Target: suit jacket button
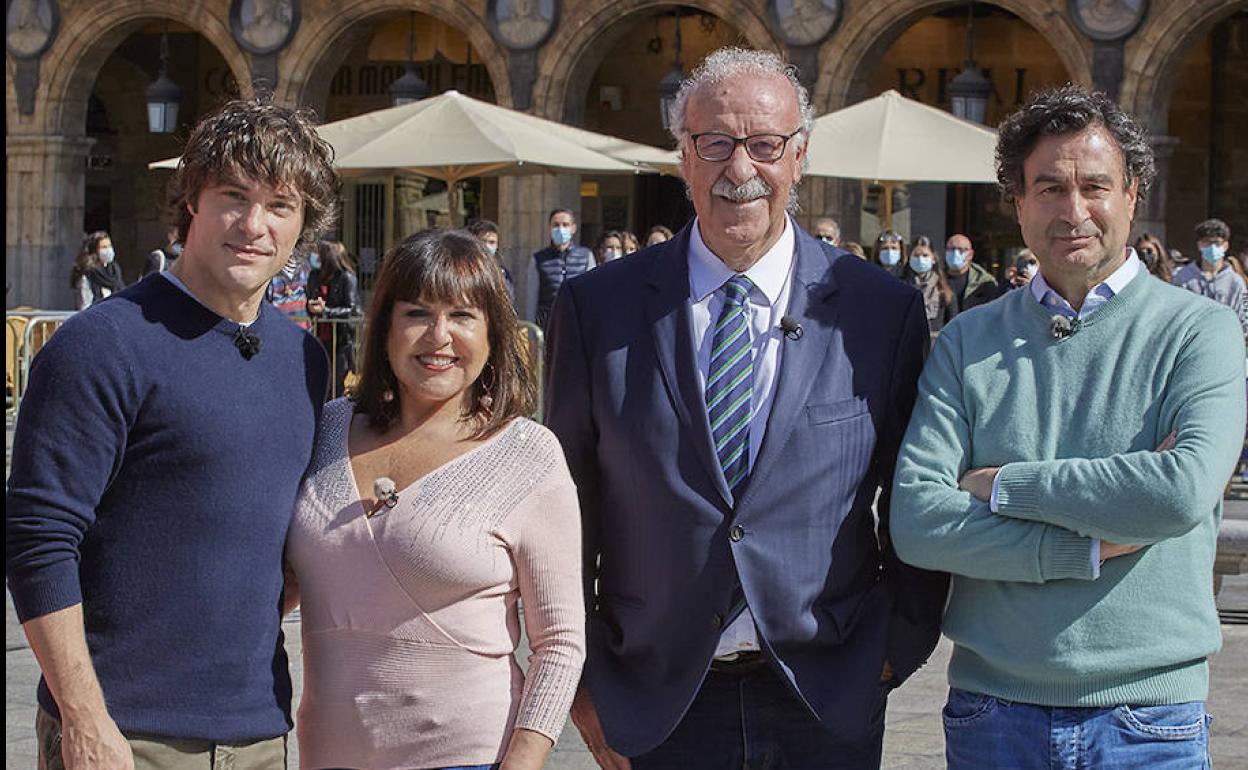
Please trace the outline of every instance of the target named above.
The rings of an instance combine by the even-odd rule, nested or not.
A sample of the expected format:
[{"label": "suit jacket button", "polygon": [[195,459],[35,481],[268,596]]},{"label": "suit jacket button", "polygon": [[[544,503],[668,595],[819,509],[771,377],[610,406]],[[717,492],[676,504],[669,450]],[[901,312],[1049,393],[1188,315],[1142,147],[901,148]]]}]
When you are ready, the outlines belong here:
[{"label": "suit jacket button", "polygon": [[718,629],[722,628],[723,624],[723,616],[717,613],[712,616],[711,624],[714,629]]},{"label": "suit jacket button", "polygon": [[745,535],[745,529],[740,525],[734,525],[729,532],[729,537],[733,542],[737,542],[743,539]]}]

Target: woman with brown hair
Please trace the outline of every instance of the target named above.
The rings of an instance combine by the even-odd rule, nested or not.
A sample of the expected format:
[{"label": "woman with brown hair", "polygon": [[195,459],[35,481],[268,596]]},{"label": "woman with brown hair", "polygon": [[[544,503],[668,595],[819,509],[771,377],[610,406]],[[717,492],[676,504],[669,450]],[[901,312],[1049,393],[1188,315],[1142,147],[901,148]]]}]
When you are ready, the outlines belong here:
[{"label": "woman with brown hair", "polygon": [[315,333],[330,354],[331,370],[332,396],[337,397],[343,394],[347,373],[356,369],[354,346],[355,340],[355,328],[351,320],[360,316],[358,286],[354,266],[343,244],[339,241],[321,240],[309,258],[311,269],[307,284],[306,310],[316,322]]},{"label": "woman with brown hair", "polygon": [[[526,363],[526,344],[499,271],[477,238],[460,231],[427,231],[407,238],[385,256],[370,310],[359,383],[354,397],[326,404],[317,451],[297,504],[288,542],[291,576],[288,605],[301,593],[304,689],[297,722],[303,768],[540,768],[565,722],[585,657],[578,501],[559,443],[547,429],[525,417],[535,409],[536,385]],[[520,641],[519,600],[532,654],[526,675],[512,657]]]},{"label": "woman with brown hair", "polygon": [[1171,283],[1172,275],[1172,270],[1167,252],[1159,239],[1149,233],[1142,233],[1133,245],[1137,255],[1151,274],[1167,283]]},{"label": "woman with brown hair", "polygon": [[953,302],[953,293],[935,256],[930,239],[925,236],[917,236],[911,248],[910,253],[901,277],[904,282],[917,288],[922,294],[930,333],[939,332],[956,314]]},{"label": "woman with brown hair", "polygon": [[115,260],[115,254],[110,235],[104,231],[95,231],[85,237],[71,272],[71,284],[75,292],[75,309],[81,310],[125,288],[124,276]]}]

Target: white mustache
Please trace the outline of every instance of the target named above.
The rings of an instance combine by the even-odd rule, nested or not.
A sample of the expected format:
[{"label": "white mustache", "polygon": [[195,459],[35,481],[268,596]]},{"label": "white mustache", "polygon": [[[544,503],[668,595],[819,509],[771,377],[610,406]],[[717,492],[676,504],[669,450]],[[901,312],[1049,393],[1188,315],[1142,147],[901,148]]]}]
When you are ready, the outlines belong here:
[{"label": "white mustache", "polygon": [[716,181],[711,190],[712,194],[725,198],[734,202],[747,202],[752,200],[769,196],[774,192],[773,188],[760,178],[756,176],[739,185],[735,186],[726,179],[722,177]]}]

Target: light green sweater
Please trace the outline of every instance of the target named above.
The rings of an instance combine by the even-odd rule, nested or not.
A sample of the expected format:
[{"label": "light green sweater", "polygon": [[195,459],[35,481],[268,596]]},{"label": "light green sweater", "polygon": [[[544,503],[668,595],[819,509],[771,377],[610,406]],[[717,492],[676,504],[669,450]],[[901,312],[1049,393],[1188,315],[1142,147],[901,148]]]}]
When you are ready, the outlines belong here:
[{"label": "light green sweater", "polygon": [[[940,335],[920,381],[919,397],[897,465],[890,530],[899,557],[915,566],[954,573],[943,631],[956,644],[948,675],[952,686],[1020,702],[1058,706],[1178,703],[1207,697],[1207,657],[1221,646],[1211,585],[1222,492],[1239,453],[1245,426],[1244,346],[1236,316],[1226,307],[1165,284],[1142,270],[1122,291],[1084,321],[1076,334],[1060,341],[1049,333],[1051,315],[1023,289],[961,315]],[[999,512],[958,489],[958,479],[969,469],[999,465]],[[1089,550],[1093,539],[1147,545],[1134,554],[1107,560],[1094,580]],[[1170,451],[1154,452],[1172,430],[1178,442]]]}]

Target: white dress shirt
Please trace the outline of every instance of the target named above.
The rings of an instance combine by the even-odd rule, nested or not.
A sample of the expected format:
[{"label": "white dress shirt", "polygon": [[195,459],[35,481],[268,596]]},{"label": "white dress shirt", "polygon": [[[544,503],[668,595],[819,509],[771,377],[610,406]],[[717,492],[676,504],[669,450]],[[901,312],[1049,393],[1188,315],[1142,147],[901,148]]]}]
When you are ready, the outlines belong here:
[{"label": "white dress shirt", "polygon": [[[753,386],[748,451],[748,460],[751,471],[761,446],[774,397],[781,359],[783,336],[778,324],[788,308],[795,262],[795,227],[786,216],[784,230],[772,248],[744,273],[753,284],[744,307],[751,342]],[[699,223],[696,219],[691,229],[688,256],[692,329],[695,341],[700,390],[704,393],[713,345],[714,329],[725,300],[722,285],[736,274],[708,248],[700,234]],[[716,655],[760,649],[752,615],[748,608],[722,632]]]},{"label": "white dress shirt", "polygon": [[[1078,311],[1063,297],[1050,287],[1042,274],[1037,274],[1028,287],[1032,298],[1051,312],[1073,319],[1083,319],[1092,315],[1124,288],[1137,274],[1142,265],[1133,248],[1127,246],[1127,257],[1124,263],[1103,281],[1090,289]],[[1098,578],[1100,571],[1100,539],[1093,539],[1090,554],[1092,566],[1093,579]],[[999,473],[994,477],[989,509],[994,513],[998,512]]]}]

